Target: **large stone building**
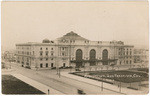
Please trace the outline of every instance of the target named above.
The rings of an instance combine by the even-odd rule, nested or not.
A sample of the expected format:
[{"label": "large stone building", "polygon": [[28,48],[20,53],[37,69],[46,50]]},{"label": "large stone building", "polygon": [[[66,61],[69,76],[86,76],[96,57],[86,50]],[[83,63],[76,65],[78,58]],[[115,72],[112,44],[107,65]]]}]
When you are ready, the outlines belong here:
[{"label": "large stone building", "polygon": [[62,37],[58,38],[55,40],[51,41],[47,39],[44,39],[42,43],[36,43],[32,42],[21,44],[16,44],[16,52],[17,60],[16,60],[21,66],[25,66],[33,69],[36,68],[43,68],[62,67],[66,67],[70,66],[75,67],[92,66],[96,66],[101,65],[99,66],[108,65],[116,65],[114,64],[122,65],[126,64],[128,65],[133,63],[133,47],[135,46],[129,45],[124,45],[124,42],[120,41],[91,41],[82,37],[77,34],[73,32],[69,32],[71,33],[68,33]]}]

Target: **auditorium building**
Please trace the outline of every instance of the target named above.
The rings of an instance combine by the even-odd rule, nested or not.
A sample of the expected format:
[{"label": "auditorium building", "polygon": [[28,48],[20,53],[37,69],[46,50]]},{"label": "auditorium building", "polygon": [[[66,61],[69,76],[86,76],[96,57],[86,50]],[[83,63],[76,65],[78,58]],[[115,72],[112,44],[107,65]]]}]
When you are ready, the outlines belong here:
[{"label": "auditorium building", "polygon": [[70,32],[68,33],[62,37],[55,39],[57,40],[52,40],[44,39],[41,43],[31,42],[20,44],[16,44],[16,62],[18,63],[23,67],[27,67],[32,69],[41,68],[50,68],[48,69],[59,67],[76,67],[78,68],[86,66],[95,66],[114,65],[125,65],[133,64],[133,50],[134,46],[132,45],[125,45],[124,42],[120,41],[91,41],[82,37],[74,32]]}]

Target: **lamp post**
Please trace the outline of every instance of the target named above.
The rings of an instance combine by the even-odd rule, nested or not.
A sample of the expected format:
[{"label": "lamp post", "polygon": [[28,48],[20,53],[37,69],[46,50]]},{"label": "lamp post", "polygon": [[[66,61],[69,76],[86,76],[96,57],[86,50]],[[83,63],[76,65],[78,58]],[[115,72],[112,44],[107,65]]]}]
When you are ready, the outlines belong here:
[{"label": "lamp post", "polygon": [[[57,64],[56,69],[57,73],[56,73],[59,77],[60,79],[60,72],[59,63],[57,62],[55,63]],[[56,58],[56,60],[57,60],[57,59]]]},{"label": "lamp post", "polygon": [[84,77],[85,75],[85,61],[84,63]]},{"label": "lamp post", "polygon": [[59,67],[58,70],[59,73],[58,74],[60,79],[60,74],[61,76],[60,71],[61,71]]},{"label": "lamp post", "polygon": [[[57,47],[54,47],[58,49],[58,52],[55,59],[56,69],[56,75],[58,75],[60,79],[60,71],[59,66],[59,62],[58,62],[60,58],[58,57],[60,56],[59,53],[60,55],[59,50],[60,49],[62,48],[58,46],[62,44],[59,44],[60,43],[61,43],[59,40]],[[61,50],[60,51],[61,53]]]},{"label": "lamp post", "polygon": [[120,82],[120,86],[119,90],[121,93],[121,80]]},{"label": "lamp post", "polygon": [[103,91],[103,75],[102,78],[101,87],[101,91]]}]

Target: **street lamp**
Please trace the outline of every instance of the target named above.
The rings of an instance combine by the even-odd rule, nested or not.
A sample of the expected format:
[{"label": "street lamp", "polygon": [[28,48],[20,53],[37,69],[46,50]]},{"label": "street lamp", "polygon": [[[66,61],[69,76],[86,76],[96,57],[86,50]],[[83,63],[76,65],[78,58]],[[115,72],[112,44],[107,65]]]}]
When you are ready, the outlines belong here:
[{"label": "street lamp", "polygon": [[121,91],[121,80],[120,82],[120,93]]},{"label": "street lamp", "polygon": [[101,91],[103,91],[103,75],[102,78],[101,87]]},{"label": "street lamp", "polygon": [[84,63],[84,77],[85,75],[85,61]]},{"label": "street lamp", "polygon": [[57,71],[56,75],[58,75],[60,79],[60,71],[59,64],[60,63],[56,62],[57,66],[56,64],[56,71]]}]

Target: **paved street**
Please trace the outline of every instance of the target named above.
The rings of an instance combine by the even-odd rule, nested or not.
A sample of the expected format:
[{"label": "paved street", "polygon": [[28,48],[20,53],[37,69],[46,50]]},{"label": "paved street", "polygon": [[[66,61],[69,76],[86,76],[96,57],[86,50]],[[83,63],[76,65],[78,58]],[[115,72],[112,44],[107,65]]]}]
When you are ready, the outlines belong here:
[{"label": "paved street", "polygon": [[[13,63],[14,64],[10,64],[12,65],[12,69],[14,69],[13,73],[22,74],[22,75],[32,79],[43,84],[48,86],[61,92],[65,94],[77,94],[77,89],[83,90],[86,94],[120,94],[120,93],[104,89],[102,92],[101,89],[99,86],[92,85],[84,82],[80,82],[80,81],[68,78],[64,76],[60,76],[60,79],[58,75],[56,75],[56,72],[52,71],[54,72],[48,71],[37,71],[21,67]],[[48,73],[49,72],[51,73]]]},{"label": "paved street", "polygon": [[[116,90],[108,88],[104,88],[102,92],[101,89],[101,84],[100,82],[96,84],[92,84],[87,82],[81,82],[85,79],[81,80],[79,80],[67,77],[68,76],[63,75],[64,71],[66,73],[65,71],[69,71],[70,69],[65,70],[63,69],[61,73],[62,73],[59,78],[58,74],[57,76],[56,74],[56,70],[39,70],[37,71],[29,69],[22,67],[19,66],[14,63],[12,63],[11,66],[12,69],[11,73],[18,74],[22,74],[22,75],[27,77],[40,83],[50,87],[62,93],[63,94],[77,94],[77,89],[83,90],[86,94],[119,94],[117,95],[122,94],[127,94],[125,93],[120,93],[118,89]],[[114,87],[116,86],[112,87],[112,88],[116,88]]]}]

